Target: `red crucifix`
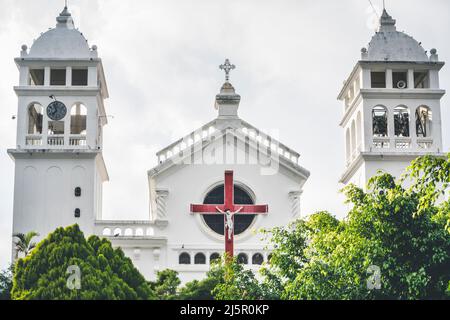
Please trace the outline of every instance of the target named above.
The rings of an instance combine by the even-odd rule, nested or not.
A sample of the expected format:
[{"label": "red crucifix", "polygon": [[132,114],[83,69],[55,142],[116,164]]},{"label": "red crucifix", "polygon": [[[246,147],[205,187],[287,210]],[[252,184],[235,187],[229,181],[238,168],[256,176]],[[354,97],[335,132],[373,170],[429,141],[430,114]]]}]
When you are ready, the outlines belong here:
[{"label": "red crucifix", "polygon": [[268,205],[240,205],[234,203],[234,192],[233,171],[225,171],[224,198],[224,204],[191,204],[190,208],[191,213],[208,214],[224,214],[224,227],[225,247],[225,251],[229,257],[233,257],[234,219],[234,214],[266,214],[268,211]]}]

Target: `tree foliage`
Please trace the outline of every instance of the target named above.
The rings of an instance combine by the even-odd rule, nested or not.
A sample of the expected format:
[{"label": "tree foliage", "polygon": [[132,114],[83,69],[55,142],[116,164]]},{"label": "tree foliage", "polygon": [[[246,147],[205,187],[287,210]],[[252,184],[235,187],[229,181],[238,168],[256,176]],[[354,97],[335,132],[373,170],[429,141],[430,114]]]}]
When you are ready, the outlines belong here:
[{"label": "tree foliage", "polygon": [[[130,259],[126,257],[120,248],[114,249],[108,240],[92,236],[87,241],[77,225],[64,228],[58,228],[45,239],[40,242],[30,255],[17,261],[14,272],[12,295],[13,299],[144,299],[155,298],[153,291],[143,277],[133,265]],[[80,288],[68,285],[71,280],[70,266],[80,269]]]},{"label": "tree foliage", "polygon": [[12,284],[12,275],[13,265],[12,265],[6,269],[1,271],[0,274],[0,300],[10,300],[11,296]]},{"label": "tree foliage", "polygon": [[40,235],[36,232],[32,231],[25,234],[21,233],[17,233],[13,234],[13,238],[15,238],[14,243],[15,248],[16,252],[16,257],[17,259],[19,253],[23,253],[25,257],[26,256],[35,248],[36,244],[33,240],[33,238]]},{"label": "tree foliage", "polygon": [[[346,218],[340,221],[327,212],[319,212],[306,219],[301,219],[288,226],[265,231],[266,236],[271,242],[273,249],[270,264],[261,269],[262,279],[254,294],[261,294],[266,298],[299,299],[450,299],[450,244],[449,221],[450,213],[449,196],[450,171],[449,158],[445,159],[428,156],[415,160],[403,178],[397,181],[391,175],[381,172],[370,180],[365,191],[353,185],[348,186],[344,190],[348,202],[352,207]],[[241,297],[256,287],[252,282],[246,287],[236,291],[234,283],[230,283],[227,289],[223,288],[223,292],[233,291],[235,299]],[[402,185],[409,185],[406,189]]]},{"label": "tree foliage", "polygon": [[161,300],[171,300],[176,299],[177,295],[177,289],[181,282],[178,276],[178,272],[173,270],[167,269],[166,270],[158,271],[157,274],[157,280],[153,282],[149,282],[150,286],[155,293],[157,298]]}]

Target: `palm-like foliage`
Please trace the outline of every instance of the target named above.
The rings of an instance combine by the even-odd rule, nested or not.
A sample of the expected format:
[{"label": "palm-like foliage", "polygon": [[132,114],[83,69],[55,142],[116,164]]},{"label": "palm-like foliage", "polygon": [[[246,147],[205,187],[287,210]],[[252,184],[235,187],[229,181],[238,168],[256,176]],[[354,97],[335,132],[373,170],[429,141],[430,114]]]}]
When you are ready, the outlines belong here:
[{"label": "palm-like foliage", "polygon": [[35,248],[36,244],[36,243],[32,241],[34,237],[38,236],[40,235],[36,232],[32,231],[25,234],[21,233],[17,233],[13,234],[13,237],[17,239],[14,242],[16,254],[16,259],[21,251],[26,256]]}]

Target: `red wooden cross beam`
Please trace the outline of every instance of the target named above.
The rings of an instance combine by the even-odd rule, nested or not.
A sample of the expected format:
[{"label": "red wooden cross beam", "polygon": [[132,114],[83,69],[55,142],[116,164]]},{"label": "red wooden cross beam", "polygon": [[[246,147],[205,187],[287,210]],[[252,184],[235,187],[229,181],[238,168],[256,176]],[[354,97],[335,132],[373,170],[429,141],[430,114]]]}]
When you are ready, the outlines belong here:
[{"label": "red wooden cross beam", "polygon": [[225,251],[229,257],[233,257],[234,247],[233,249],[234,231],[234,214],[266,214],[268,211],[268,205],[240,205],[234,203],[234,192],[233,171],[225,171],[224,196],[224,204],[191,204],[190,209],[191,213],[208,214],[224,214],[224,225],[225,247]]}]

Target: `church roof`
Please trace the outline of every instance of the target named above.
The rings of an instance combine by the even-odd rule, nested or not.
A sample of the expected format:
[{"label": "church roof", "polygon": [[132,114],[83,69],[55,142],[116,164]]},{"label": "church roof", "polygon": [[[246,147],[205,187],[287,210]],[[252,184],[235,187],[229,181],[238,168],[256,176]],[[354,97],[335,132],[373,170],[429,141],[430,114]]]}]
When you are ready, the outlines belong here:
[{"label": "church roof", "polygon": [[57,21],[56,27],[44,33],[37,39],[34,42],[30,49],[28,56],[28,58],[61,59],[89,59],[91,56],[91,51],[87,41],[83,34],[75,28],[73,20],[66,6],[56,19]]},{"label": "church roof", "polygon": [[403,32],[396,31],[396,20],[391,17],[384,8],[380,21],[380,25],[379,29],[372,38],[368,46],[366,60],[373,61],[403,61],[414,62],[429,61],[429,59],[426,52],[419,42],[412,37]]},{"label": "church roof", "polygon": [[249,147],[269,157],[296,174],[306,179],[310,176],[310,172],[298,164],[300,156],[300,154],[265,133],[260,131],[255,127],[243,120],[229,122],[233,124],[227,127],[223,127],[223,122],[219,119],[215,119],[159,151],[156,154],[158,158],[158,165],[147,172],[151,176],[155,176],[171,167],[180,163],[185,159],[191,156],[193,153],[201,151],[208,147],[213,142],[227,134],[231,134],[243,143],[248,143]]},{"label": "church roof", "polygon": [[272,137],[266,134],[242,119],[235,119],[229,122],[229,126],[225,125],[222,119],[218,118],[211,121],[194,131],[157,152],[158,161],[158,165],[149,171],[149,176],[153,176],[169,168],[195,153],[202,150],[215,141],[227,134],[232,134],[243,143],[248,143],[249,147],[270,157],[295,173],[305,178],[309,178],[310,172],[298,164],[299,160],[300,154]]}]

